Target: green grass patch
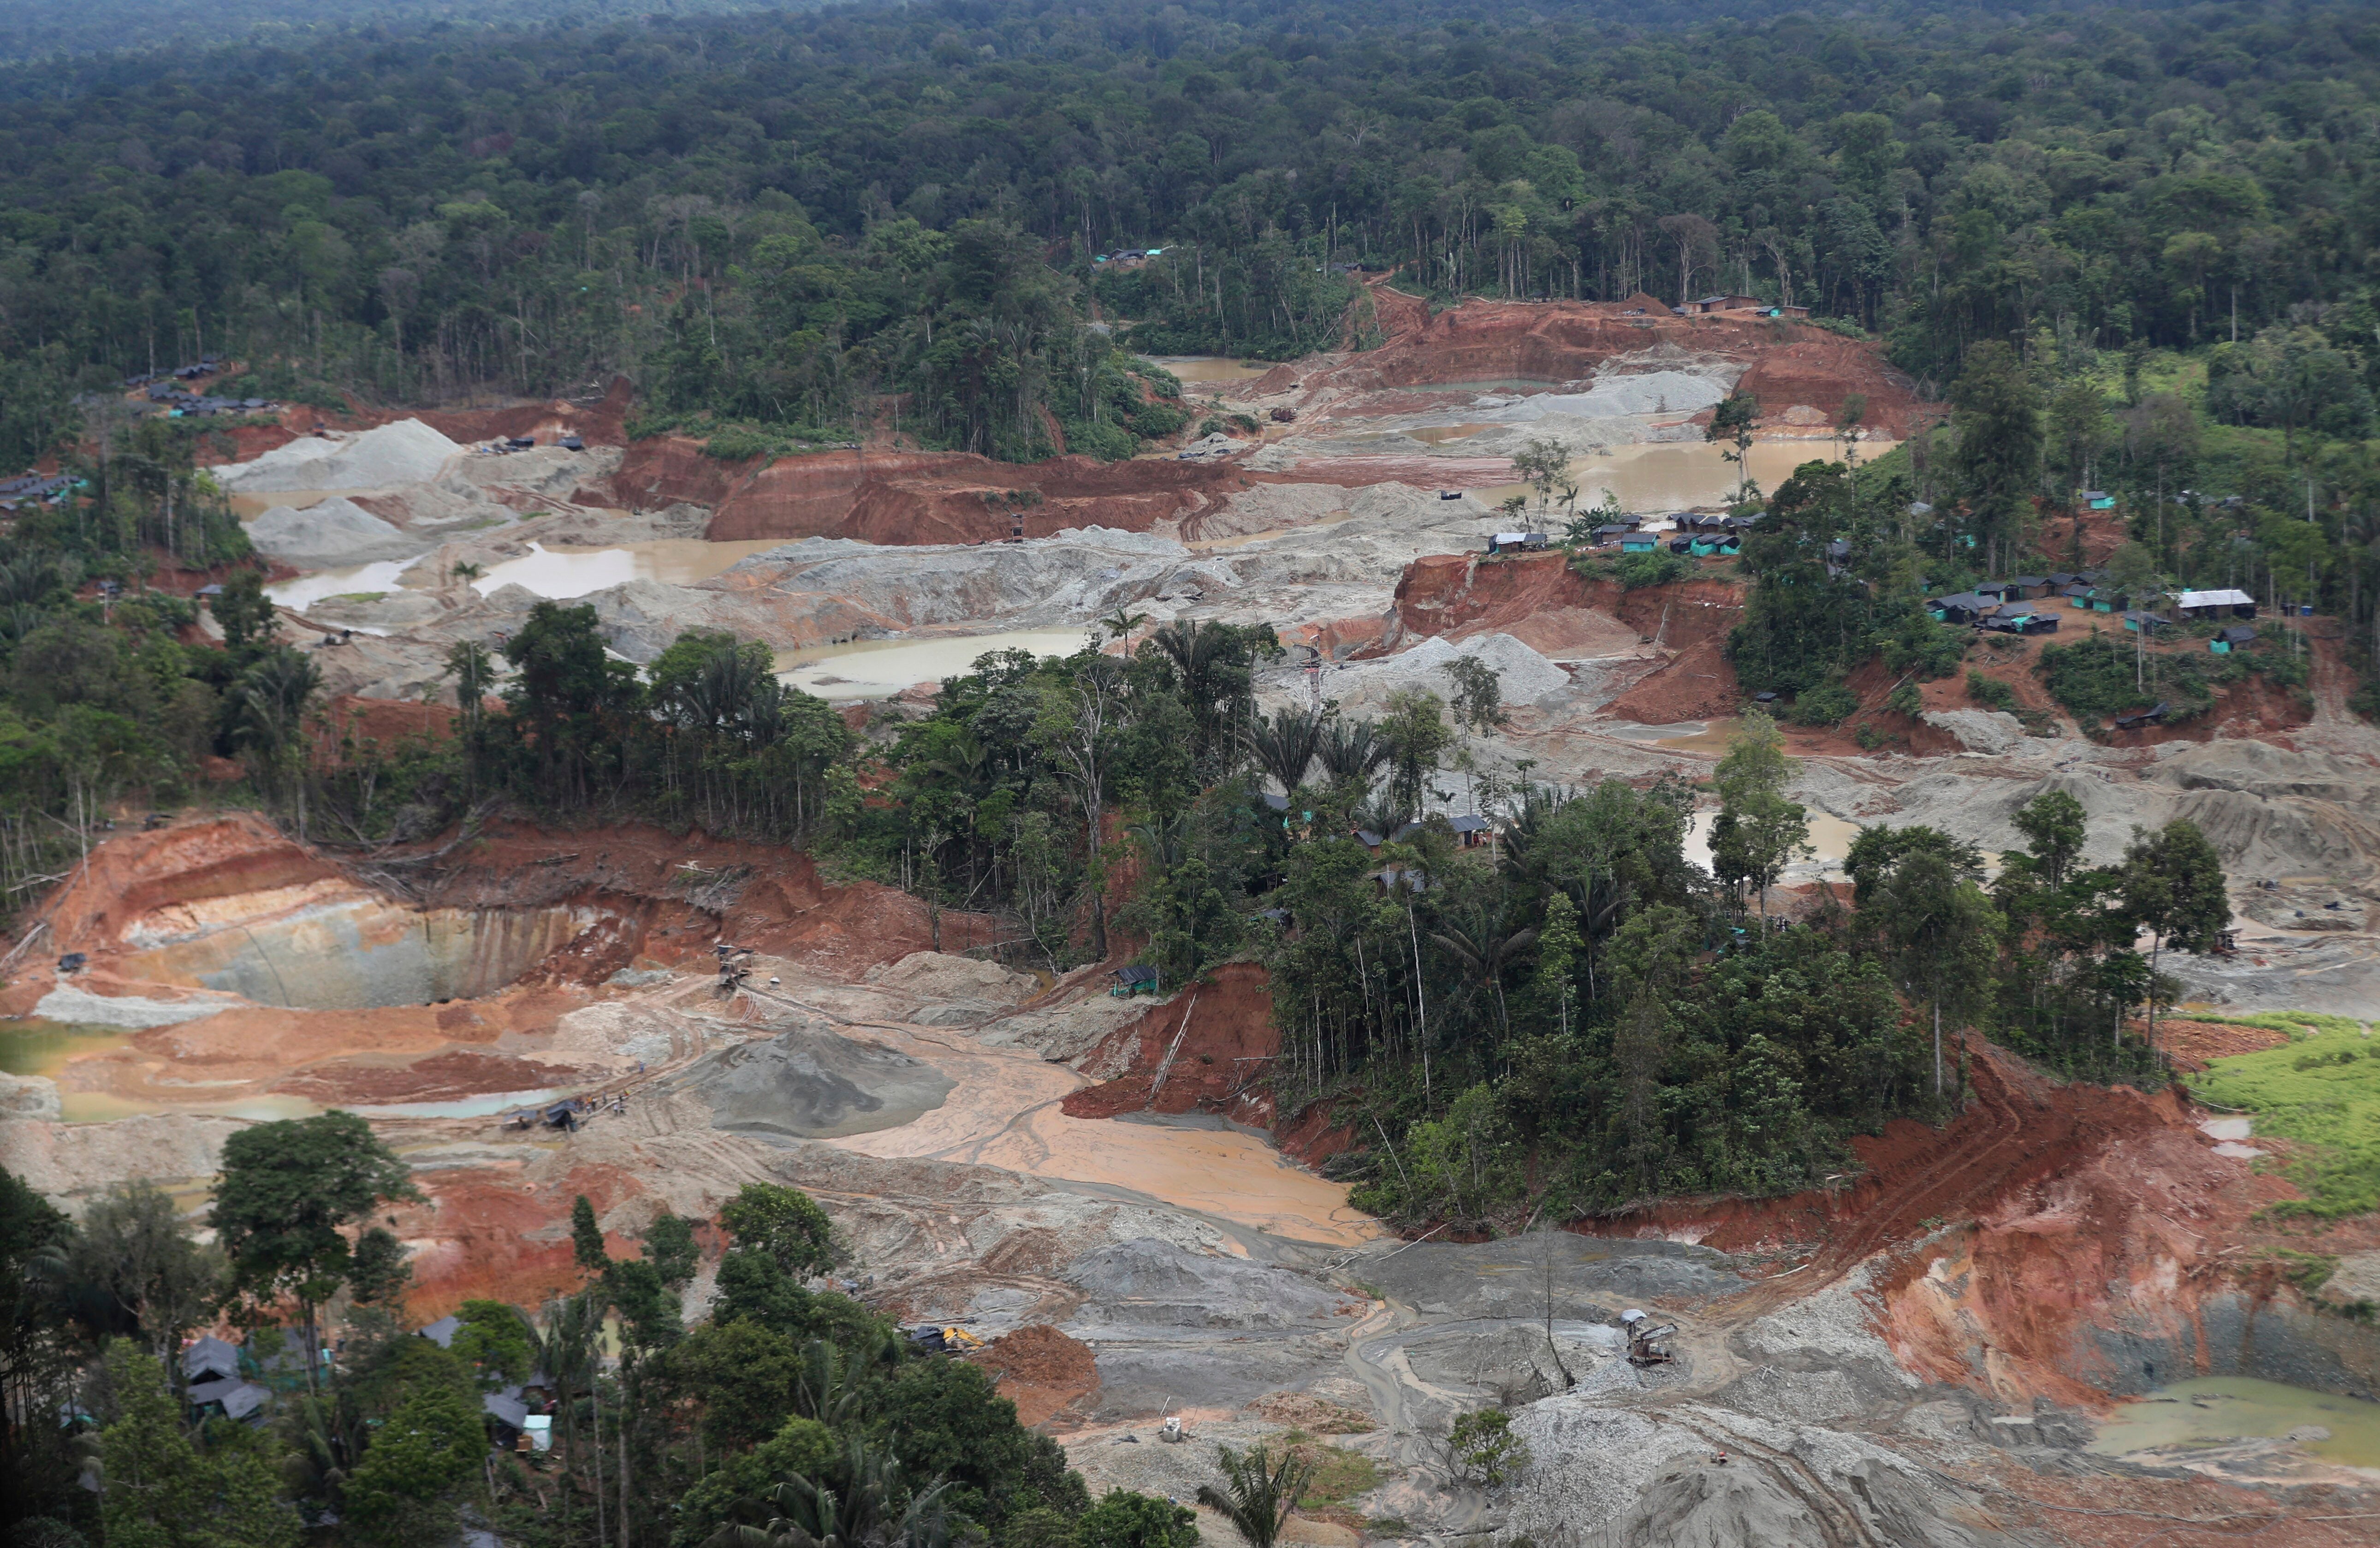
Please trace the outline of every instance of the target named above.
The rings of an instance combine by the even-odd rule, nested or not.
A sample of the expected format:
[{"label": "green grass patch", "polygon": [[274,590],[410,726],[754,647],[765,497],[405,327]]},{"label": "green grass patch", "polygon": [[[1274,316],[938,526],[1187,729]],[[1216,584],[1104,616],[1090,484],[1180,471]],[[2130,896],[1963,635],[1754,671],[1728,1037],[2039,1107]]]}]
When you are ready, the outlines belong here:
[{"label": "green grass patch", "polygon": [[382,591],[359,591],[347,593],[334,594],[323,599],[327,601],[358,603],[369,603],[378,601],[388,594]]},{"label": "green grass patch", "polygon": [[2287,1032],[2296,1040],[2283,1046],[2218,1059],[2189,1082],[2193,1093],[2213,1103],[2254,1113],[2257,1132],[2297,1142],[2304,1148],[2287,1174],[2306,1196],[2304,1202],[2283,1206],[2285,1212],[2334,1217],[2380,1209],[2380,1043],[2362,1023],[2346,1018],[2292,1011],[2280,1016],[2253,1016],[2230,1019]]},{"label": "green grass patch", "polygon": [[2167,1019],[2256,1027],[2283,1033],[2294,1039],[2301,1039],[2323,1033],[2361,1034],[2365,1023],[2355,1018],[2309,1011],[2277,1011],[2222,1015],[2175,1016]]},{"label": "green grass patch", "polygon": [[1316,1469],[1298,1503],[1300,1509],[1316,1510],[1332,1506],[1378,1486],[1380,1477],[1378,1464],[1368,1456],[1318,1441],[1303,1430],[1291,1429],[1272,1438],[1276,1446],[1287,1446]]}]

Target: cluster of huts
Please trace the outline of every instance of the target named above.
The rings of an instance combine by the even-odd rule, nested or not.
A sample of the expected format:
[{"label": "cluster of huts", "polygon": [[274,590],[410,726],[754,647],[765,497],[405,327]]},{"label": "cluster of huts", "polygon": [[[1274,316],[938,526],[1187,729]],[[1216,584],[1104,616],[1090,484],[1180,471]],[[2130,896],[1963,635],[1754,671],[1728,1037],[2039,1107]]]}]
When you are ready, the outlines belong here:
[{"label": "cluster of huts", "polygon": [[[2103,570],[2089,570],[1984,582],[1970,590],[1930,599],[1926,607],[1937,622],[1996,632],[2027,635],[2057,632],[2061,610],[2119,616],[2125,629],[2148,635],[2174,625],[2178,619],[2142,605],[2157,599],[2132,597],[2108,582]],[[2174,599],[2174,612],[2181,621],[2253,620],[2258,605],[2246,591],[2228,588],[2180,592]],[[2211,643],[2216,653],[2226,653],[2256,638],[2254,629],[2236,621]]]}]

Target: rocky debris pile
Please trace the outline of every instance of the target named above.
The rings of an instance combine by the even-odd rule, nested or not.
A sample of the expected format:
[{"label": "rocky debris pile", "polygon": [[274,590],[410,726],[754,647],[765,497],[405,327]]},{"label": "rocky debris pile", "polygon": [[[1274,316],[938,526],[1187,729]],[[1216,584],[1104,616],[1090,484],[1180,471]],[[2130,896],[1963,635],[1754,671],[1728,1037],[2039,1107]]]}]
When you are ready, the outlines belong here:
[{"label": "rocky debris pile", "polygon": [[1147,1009],[1147,1001],[1112,997],[1105,992],[1095,969],[1088,984],[1070,990],[1071,998],[1060,998],[1002,1016],[978,1026],[976,1036],[986,1046],[1029,1048],[1048,1060],[1072,1062],[1096,1050],[1114,1034],[1138,1019]]},{"label": "rocky debris pile", "polygon": [[1731,1410],[1689,1402],[1650,1414],[1606,1408],[1575,1394],[1543,1399],[1516,1415],[1512,1429],[1531,1446],[1533,1466],[1508,1492],[1514,1532],[1599,1548],[1673,1548],[1682,1544],[1828,1544],[1843,1542],[1922,1542],[1932,1548],[1997,1548],[2027,1541],[1995,1529],[1981,1499],[1918,1463],[1863,1436],[1804,1423],[1768,1423]]},{"label": "rocky debris pile", "polygon": [[364,490],[432,480],[465,449],[419,419],[405,419],[355,434],[336,434],[302,438],[267,452],[249,462],[220,465],[209,469],[220,486],[232,492],[251,493],[305,490]]},{"label": "rocky debris pile", "polygon": [[771,1038],[710,1052],[661,1083],[663,1093],[694,1093],[709,1105],[714,1129],[772,1138],[812,1140],[894,1128],[941,1106],[954,1083],[929,1065],[893,1051],[847,1039],[822,1028],[796,1028]]},{"label": "rocky debris pile", "polygon": [[346,498],[334,497],[307,507],[273,506],[248,526],[251,543],[270,559],[304,570],[334,568],[410,557],[421,550],[425,543]]},{"label": "rocky debris pile", "polygon": [[1084,1256],[1065,1270],[1062,1276],[1088,1298],[1076,1317],[1079,1328],[1121,1330],[1228,1328],[1284,1331],[1332,1326],[1351,1303],[1345,1295],[1286,1268],[1190,1252],[1169,1240],[1144,1239],[1122,1242]]},{"label": "rocky debris pile", "polygon": [[19,1119],[59,1120],[62,1117],[62,1100],[55,1082],[48,1077],[20,1076],[0,1072],[0,1119]]},{"label": "rocky debris pile", "polygon": [[1379,1428],[1368,1415],[1354,1408],[1308,1391],[1266,1393],[1248,1406],[1247,1411],[1259,1419],[1317,1435],[1341,1435],[1368,1433]]},{"label": "rocky debris pile", "polygon": [[2255,888],[2250,891],[2243,911],[2252,919],[2278,929],[2304,932],[2348,933],[2363,931],[2370,915],[2366,901],[2353,894],[2324,887],[2284,886],[2277,889]]},{"label": "rocky debris pile", "polygon": [[1606,1324],[1626,1309],[1666,1297],[1691,1304],[1734,1293],[1745,1287],[1727,1254],[1706,1248],[1662,1240],[1603,1239],[1564,1231],[1541,1231],[1490,1243],[1396,1243],[1374,1250],[1350,1265],[1349,1274],[1431,1316],[1445,1318],[1561,1319]]},{"label": "rocky debris pile", "polygon": [[[1335,664],[1325,669],[1323,693],[1342,705],[1342,713],[1383,714],[1390,699],[1400,693],[1424,689],[1450,702],[1460,688],[1449,668],[1458,659],[1478,660],[1496,673],[1506,707],[1547,705],[1567,697],[1573,684],[1570,672],[1512,636],[1501,632],[1471,635],[1454,643],[1432,635],[1400,654],[1376,659]],[[1293,667],[1260,672],[1258,686],[1273,699],[1303,701],[1308,692],[1301,672]]]},{"label": "rocky debris pile", "polygon": [[2007,711],[1973,709],[1927,710],[1920,717],[1925,724],[1950,733],[1965,751],[1989,755],[2005,754],[2021,748],[2027,733],[2022,721]]},{"label": "rocky debris pile", "polygon": [[[524,1056],[533,1060],[583,1067],[595,1060],[609,1061],[618,1068],[650,1067],[690,1056],[735,1034],[728,1023],[688,1015],[664,1007],[627,1001],[606,1001],[561,1015],[542,1047],[524,1048]],[[664,983],[674,976],[664,972],[659,977]]]}]

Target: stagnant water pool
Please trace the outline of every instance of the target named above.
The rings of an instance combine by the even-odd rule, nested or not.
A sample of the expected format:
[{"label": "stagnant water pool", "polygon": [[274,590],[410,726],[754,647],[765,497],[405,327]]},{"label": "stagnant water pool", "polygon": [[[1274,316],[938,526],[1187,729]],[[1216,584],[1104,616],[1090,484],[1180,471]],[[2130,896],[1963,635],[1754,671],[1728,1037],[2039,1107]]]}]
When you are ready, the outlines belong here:
[{"label": "stagnant water pool", "polygon": [[[2123,1404],[2102,1424],[2088,1450],[2118,1456],[2146,1450],[2217,1445],[2250,1437],[2281,1438],[2300,1431],[2308,1452],[2327,1461],[2356,1468],[2380,1469],[2380,1404],[2254,1378],[2214,1375],[2180,1382]],[[2316,1438],[2309,1426],[2329,1433]]]},{"label": "stagnant water pool", "polygon": [[978,657],[990,652],[1020,648],[1038,657],[1070,657],[1090,642],[1090,634],[1080,629],[1014,632],[921,639],[896,638],[780,653],[776,660],[780,681],[829,701],[890,697],[917,683],[935,683],[967,672]]}]

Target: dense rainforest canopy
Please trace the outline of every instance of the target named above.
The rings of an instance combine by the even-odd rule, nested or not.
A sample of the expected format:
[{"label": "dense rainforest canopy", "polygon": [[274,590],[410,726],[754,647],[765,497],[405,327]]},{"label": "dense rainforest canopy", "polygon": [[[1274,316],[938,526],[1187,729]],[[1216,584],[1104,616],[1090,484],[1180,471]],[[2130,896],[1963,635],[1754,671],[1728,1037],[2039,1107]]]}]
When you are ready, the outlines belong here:
[{"label": "dense rainforest canopy", "polygon": [[[638,384],[640,430],[693,429],[721,455],[786,453],[883,431],[1002,458],[1130,454],[1187,422],[1168,379],[1119,346],[1283,356],[1376,339],[1360,271],[1427,296],[1682,296],[1724,286],[1812,307],[1816,326],[1875,340],[1947,405],[1947,422],[1882,459],[1815,460],[1742,506],[1764,514],[1731,574],[1748,589],[1732,666],[1804,723],[1845,721],[1852,672],[1880,658],[1903,716],[1971,650],[1924,599],[2023,562],[2070,563],[2051,526],[2087,486],[2125,494],[2124,585],[2236,584],[2344,617],[2350,661],[2376,629],[2375,18],[2346,4],[2014,9],[1888,5],[1849,18],[1655,3],[1513,13],[1472,6],[982,2],[615,18],[594,12],[320,14],[211,46],[29,58],[164,25],[132,4],[20,22],[0,79],[0,464],[60,454],[82,486],[0,540],[0,887],[30,898],[129,799],[181,800],[209,765],[309,841],[360,852],[467,826],[503,802],[556,824],[631,816],[808,847],[826,869],[1007,919],[1015,953],[1062,969],[1130,945],[1176,984],[1233,958],[1265,964],[1281,1040],[1270,1089],[1285,1116],[1327,1100],[1362,1140],[1333,1165],[1382,1215],[1492,1228],[1683,1191],[1783,1191],[1842,1168],[1852,1135],[1958,1107],[1973,1028],[2075,1075],[2155,1082],[2164,1068],[2132,1016],[2171,998],[2158,953],[2211,947],[2228,919],[2214,850],[2184,822],[2091,866],[2082,807],[2055,792],[2029,804],[1990,884],[1974,847],[1925,828],[1864,832],[1849,857],[1853,896],[1785,926],[1770,895],[1809,831],[1776,727],[1755,710],[1712,776],[1706,828],[1682,783],[1548,786],[1476,755],[1505,715],[1490,671],[1358,715],[1257,712],[1271,629],[1179,622],[1115,654],[984,656],[918,715],[866,732],[778,680],[760,647],[698,631],[638,671],[607,653],[592,607],[544,603],[495,651],[467,642],[447,659],[455,735],[382,747],[322,715],[315,669],[280,638],[254,568],[231,568],[206,641],[188,603],[141,586],[159,566],[238,567],[247,540],[201,466],[227,454],[204,424],[123,419],[121,379],[210,352],[237,358],[256,395],[442,405]],[[697,1542],[837,1492],[870,1540],[1048,1548],[1182,1548],[1181,1512],[1133,1496],[1096,1506],[972,1366],[912,1359],[871,1314],[800,1284],[833,1256],[822,1215],[788,1190],[749,1190],[717,1222],[720,1300],[690,1330],[669,1295],[692,1273],[693,1225],[666,1215],[616,1258],[587,1210],[577,1290],[534,1327],[497,1302],[468,1305],[452,1350],[396,1333],[403,1264],[368,1218],[403,1189],[395,1161],[306,1258],[267,1260],[273,1189],[235,1190],[218,1249],[192,1242],[164,1196],[128,1190],[73,1223],[0,1177],[0,1249],[16,1298],[1,1375],[29,1414],[116,1339],[93,1422],[109,1474],[186,1481],[94,1512],[66,1433],[44,1420],[9,1431],[10,1503],[124,1542],[288,1542],[334,1507],[358,1541],[422,1541],[468,1497],[524,1542]],[[340,1385],[273,1363],[290,1417],[270,1445],[227,1425],[182,1433],[156,1356],[226,1302],[251,1312],[291,1284],[365,1307]],[[2164,697],[2188,715],[2222,672],[2306,683],[2294,648],[2186,665],[2091,640],[2044,658],[2046,686],[2082,720]],[[551,1480],[476,1471],[476,1404],[540,1365],[563,1393],[576,1469]],[[290,1171],[328,1145],[378,1167],[369,1136],[262,1125]],[[1468,845],[1443,819],[1457,792],[1497,832]],[[1684,562],[1649,554],[1620,584],[1656,584]],[[607,1316],[625,1361],[598,1371]]]},{"label": "dense rainforest canopy", "polygon": [[1907,6],[1826,20],[1798,11],[1715,21],[1658,6],[1510,16],[1462,7],[1002,3],[468,29],[315,29],[299,38],[18,64],[0,78],[0,459],[28,456],[63,424],[70,390],[212,348],[281,359],[306,381],[395,396],[565,389],[635,370],[653,405],[817,429],[847,422],[868,392],[901,389],[929,438],[1017,456],[1049,449],[1034,405],[1087,428],[1107,424],[1103,335],[1085,332],[1092,257],[1120,248],[1170,249],[1154,266],[1096,288],[1176,343],[1278,354],[1357,336],[1337,263],[1394,264],[1427,290],[1599,296],[1742,285],[1888,336],[1900,364],[1946,383],[1975,341],[2046,330],[2108,348],[2241,340],[2285,322],[2359,348],[2373,337],[2363,259],[2375,236],[2371,132],[2380,25],[2356,6],[2083,6],[2009,13]]}]

